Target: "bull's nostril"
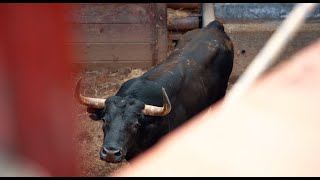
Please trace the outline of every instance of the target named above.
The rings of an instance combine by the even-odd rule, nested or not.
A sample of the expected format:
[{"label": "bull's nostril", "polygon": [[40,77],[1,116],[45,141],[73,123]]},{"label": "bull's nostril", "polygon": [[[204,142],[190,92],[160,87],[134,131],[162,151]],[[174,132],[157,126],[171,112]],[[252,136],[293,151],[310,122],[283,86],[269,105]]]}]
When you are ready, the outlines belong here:
[{"label": "bull's nostril", "polygon": [[120,150],[116,150],[118,151],[115,151],[114,155],[117,156],[121,156],[121,154]]},{"label": "bull's nostril", "polygon": [[108,150],[106,148],[102,148],[102,154],[105,155],[107,154]]},{"label": "bull's nostril", "polygon": [[122,155],[122,153],[121,148],[107,147],[103,147],[101,151],[102,156],[106,156],[108,158],[121,157]]}]

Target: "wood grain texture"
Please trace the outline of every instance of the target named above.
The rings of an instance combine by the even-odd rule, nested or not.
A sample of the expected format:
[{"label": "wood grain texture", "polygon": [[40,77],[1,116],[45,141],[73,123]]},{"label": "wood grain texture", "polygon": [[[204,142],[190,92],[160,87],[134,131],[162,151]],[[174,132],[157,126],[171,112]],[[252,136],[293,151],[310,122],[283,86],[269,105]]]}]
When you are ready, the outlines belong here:
[{"label": "wood grain texture", "polygon": [[134,23],[139,24],[143,24],[150,23],[150,17],[148,13],[150,5],[145,3],[140,3],[136,4],[132,3],[89,3],[85,4],[74,4],[74,10],[71,15],[71,16],[67,18],[67,22],[80,23],[107,23],[130,24]]},{"label": "wood grain texture", "polygon": [[117,43],[115,42],[122,43],[128,42],[143,43],[150,43],[152,40],[151,24],[72,24],[73,29],[74,37],[71,42],[100,42]]},{"label": "wood grain texture", "polygon": [[152,49],[150,43],[68,43],[77,53],[76,59],[83,61],[112,61],[116,62],[121,60],[134,61],[147,61],[152,60]]}]

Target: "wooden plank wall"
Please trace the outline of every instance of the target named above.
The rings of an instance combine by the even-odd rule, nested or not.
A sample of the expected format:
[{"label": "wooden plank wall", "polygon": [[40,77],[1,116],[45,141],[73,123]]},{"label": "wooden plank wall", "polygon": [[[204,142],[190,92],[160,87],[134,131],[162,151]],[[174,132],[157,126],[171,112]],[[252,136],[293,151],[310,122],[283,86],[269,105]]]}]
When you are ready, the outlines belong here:
[{"label": "wooden plank wall", "polygon": [[75,35],[69,45],[77,51],[76,62],[95,69],[101,67],[105,68],[132,67],[146,68],[159,63],[165,59],[167,51],[167,37],[166,14],[166,4],[146,3],[81,3],[75,5],[75,9],[67,21],[72,22],[73,31]]}]

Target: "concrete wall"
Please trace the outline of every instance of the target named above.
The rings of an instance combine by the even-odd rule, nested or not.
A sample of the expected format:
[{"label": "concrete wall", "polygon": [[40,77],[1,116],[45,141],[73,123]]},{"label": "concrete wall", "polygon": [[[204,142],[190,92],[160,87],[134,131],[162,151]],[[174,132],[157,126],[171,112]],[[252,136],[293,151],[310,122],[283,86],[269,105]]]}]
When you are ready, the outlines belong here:
[{"label": "concrete wall", "polygon": [[[287,16],[297,3],[215,3],[214,6],[215,17],[219,20],[221,20],[227,23],[239,23],[239,21],[245,23],[261,22],[266,23],[280,23],[283,19],[287,17]],[[320,14],[320,5],[313,13],[308,15],[308,22],[319,22]]]}]

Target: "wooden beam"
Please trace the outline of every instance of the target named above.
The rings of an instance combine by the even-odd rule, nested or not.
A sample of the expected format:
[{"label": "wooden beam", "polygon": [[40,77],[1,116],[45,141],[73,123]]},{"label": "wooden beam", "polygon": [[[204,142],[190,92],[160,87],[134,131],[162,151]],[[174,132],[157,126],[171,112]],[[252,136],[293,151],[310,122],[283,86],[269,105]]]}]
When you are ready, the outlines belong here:
[{"label": "wooden beam", "polygon": [[167,3],[167,7],[173,9],[190,9],[192,10],[196,9],[200,9],[201,4],[199,3]]}]

